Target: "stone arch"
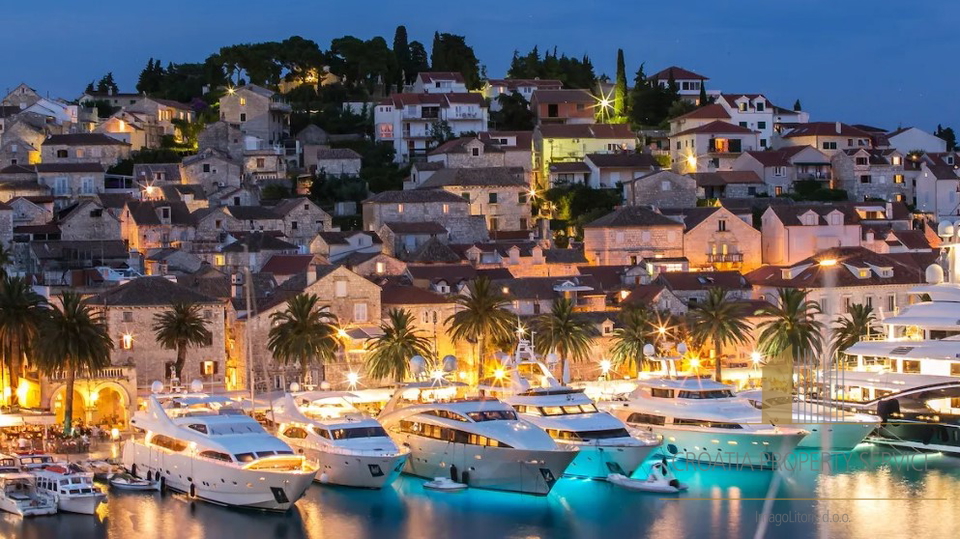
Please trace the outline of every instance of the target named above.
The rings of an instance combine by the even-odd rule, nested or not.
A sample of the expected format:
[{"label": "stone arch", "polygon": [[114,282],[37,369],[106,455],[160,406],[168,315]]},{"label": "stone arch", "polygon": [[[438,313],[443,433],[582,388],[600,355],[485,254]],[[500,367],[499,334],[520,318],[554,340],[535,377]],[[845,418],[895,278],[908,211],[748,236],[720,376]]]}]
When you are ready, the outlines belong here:
[{"label": "stone arch", "polygon": [[126,388],[115,382],[102,382],[93,387],[91,394],[93,398],[89,403],[91,410],[89,421],[91,425],[107,425],[111,427],[125,428],[128,423],[131,398]]},{"label": "stone arch", "polygon": [[[53,392],[51,399],[51,407],[58,423],[64,423],[65,406],[66,402],[64,396],[66,389],[66,385],[62,385]],[[83,393],[79,388],[75,387],[73,398],[73,420],[81,419],[86,420],[87,401]]]}]

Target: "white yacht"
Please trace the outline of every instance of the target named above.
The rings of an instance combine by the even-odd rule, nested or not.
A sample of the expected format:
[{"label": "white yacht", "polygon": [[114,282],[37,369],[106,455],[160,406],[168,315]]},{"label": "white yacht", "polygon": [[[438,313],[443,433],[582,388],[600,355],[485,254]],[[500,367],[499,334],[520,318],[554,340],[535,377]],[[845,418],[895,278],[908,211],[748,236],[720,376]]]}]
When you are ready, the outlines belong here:
[{"label": "white yacht", "polygon": [[[880,420],[875,416],[844,411],[836,407],[818,403],[805,403],[793,402],[792,413],[794,422],[791,426],[810,432],[800,443],[798,447],[802,449],[817,449],[829,451],[851,451],[879,426]],[[737,396],[745,399],[758,409],[763,410],[763,401],[762,390],[740,391]]]},{"label": "white yacht", "polygon": [[546,366],[535,357],[529,342],[521,337],[513,357],[502,357],[503,368],[496,373],[500,375],[481,380],[479,387],[488,393],[499,398],[514,408],[522,418],[541,428],[556,441],[576,446],[579,450],[577,456],[565,471],[565,475],[594,478],[604,478],[613,473],[630,476],[660,444],[659,438],[644,431],[631,431],[624,422],[605,411],[600,411],[583,390],[561,385]]},{"label": "white yacht", "polygon": [[281,440],[267,433],[257,421],[241,412],[230,399],[202,394],[195,384],[193,393],[159,395],[163,384],[155,383],[154,394],[148,399],[146,409],[135,414],[130,423],[140,435],[127,441],[123,448],[123,464],[132,475],[149,480],[159,480],[162,486],[220,505],[272,511],[288,511],[311,485],[316,469]]},{"label": "white yacht", "polygon": [[20,471],[18,462],[16,458],[8,455],[0,455],[0,510],[21,516],[37,516],[55,514],[57,510],[57,502],[52,496],[37,489],[35,477],[31,474]]},{"label": "white yacht", "polygon": [[576,448],[568,444],[559,445],[539,427],[519,417],[512,407],[494,398],[465,397],[465,384],[438,379],[434,381],[415,383],[399,388],[378,418],[396,442],[412,451],[405,467],[407,473],[426,478],[449,477],[454,481],[478,488],[546,495],[576,456]]},{"label": "white yacht", "polygon": [[106,495],[98,486],[94,485],[92,472],[85,472],[74,466],[51,465],[32,472],[36,479],[37,489],[53,496],[56,500],[59,511],[92,515],[96,513],[97,509],[106,499]]},{"label": "white yacht", "polygon": [[350,403],[351,394],[346,392],[310,391],[287,394],[273,402],[270,414],[277,425],[278,437],[307,458],[312,463],[317,466],[316,478],[318,482],[354,487],[378,489],[390,484],[399,476],[409,455],[409,449],[400,450],[377,421],[361,412]]},{"label": "white yacht", "polygon": [[655,378],[638,381],[638,387],[625,400],[606,403],[604,407],[629,425],[646,429],[662,436],[666,452],[678,458],[714,465],[729,465],[754,468],[773,468],[795,449],[808,432],[797,428],[772,426],[764,423],[761,412],[746,400],[735,396],[731,387],[705,378],[688,377],[684,378]]}]

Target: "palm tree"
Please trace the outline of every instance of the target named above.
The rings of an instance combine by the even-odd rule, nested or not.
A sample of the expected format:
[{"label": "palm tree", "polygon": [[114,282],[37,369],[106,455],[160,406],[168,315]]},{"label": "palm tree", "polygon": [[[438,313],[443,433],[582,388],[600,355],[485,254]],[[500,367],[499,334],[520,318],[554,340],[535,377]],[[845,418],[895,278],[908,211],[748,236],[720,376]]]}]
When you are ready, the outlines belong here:
[{"label": "palm tree", "polygon": [[35,356],[41,371],[48,375],[65,374],[65,400],[64,433],[70,435],[72,428],[73,402],[75,378],[79,375],[89,375],[110,365],[110,353],[114,345],[108,332],[103,315],[86,302],[79,293],[65,291],[59,295],[60,305],[53,305],[41,322],[40,331],[34,345]]},{"label": "palm tree", "polygon": [[154,322],[153,329],[156,340],[163,348],[170,350],[176,350],[177,356],[174,368],[177,380],[181,380],[186,359],[187,349],[191,346],[199,347],[209,344],[213,334],[207,328],[207,322],[200,314],[200,305],[182,302],[177,302],[172,305],[171,309],[154,315]]},{"label": "palm tree", "polygon": [[35,339],[46,308],[46,303],[43,297],[34,292],[26,280],[18,277],[4,277],[0,282],[0,352],[10,373],[11,405],[18,406],[17,392],[24,354],[28,352]]},{"label": "palm tree", "polygon": [[838,316],[834,322],[836,326],[833,330],[833,346],[835,351],[839,353],[857,343],[863,335],[868,335],[878,321],[871,306],[860,304],[854,304],[849,307],[848,316]]},{"label": "palm tree", "polygon": [[383,334],[372,339],[372,343],[368,348],[366,363],[367,372],[374,378],[380,379],[391,378],[398,383],[402,382],[408,373],[409,369],[409,359],[417,355],[427,357],[430,353],[430,341],[421,335],[421,331],[415,328],[412,314],[408,310],[395,308],[388,312],[388,321],[381,325],[381,330]]},{"label": "palm tree", "polygon": [[651,339],[653,331],[651,313],[649,309],[642,305],[624,307],[620,314],[620,327],[613,332],[613,345],[611,349],[613,363],[617,366],[633,366],[639,372],[648,362],[643,352],[644,347]]},{"label": "palm tree", "polygon": [[297,364],[300,368],[301,381],[306,381],[309,365],[315,364],[319,365],[321,382],[325,379],[324,362],[335,359],[338,348],[337,333],[337,318],[324,307],[319,304],[319,297],[314,294],[301,293],[288,300],[285,310],[275,312],[269,316],[274,326],[269,330],[267,347],[277,361],[285,365]]},{"label": "palm tree", "polygon": [[514,316],[506,308],[509,303],[505,296],[496,291],[487,277],[480,277],[469,286],[469,294],[457,297],[456,302],[459,310],[444,321],[451,326],[451,336],[454,341],[466,340],[478,343],[478,380],[484,377],[484,357],[491,342],[504,342],[510,340],[513,327]]},{"label": "palm tree", "polygon": [[813,301],[807,299],[808,293],[806,289],[778,289],[778,303],[765,306],[757,311],[756,315],[770,317],[757,325],[761,332],[758,338],[758,346],[761,352],[768,356],[776,356],[789,349],[796,361],[806,353],[813,352],[819,354],[822,350],[822,332],[825,326],[814,317],[822,312],[820,305]]},{"label": "palm tree", "polygon": [[0,279],[6,279],[8,275],[7,271],[7,267],[12,264],[12,255],[11,250],[7,248],[0,244]]},{"label": "palm tree", "polygon": [[554,302],[550,312],[535,319],[532,325],[537,334],[537,339],[534,344],[536,351],[542,355],[555,350],[560,357],[561,365],[561,379],[565,376],[568,357],[574,361],[580,361],[587,358],[590,350],[592,339],[596,332],[593,323],[578,315],[574,309],[575,305],[573,301],[567,298],[560,298]]},{"label": "palm tree", "polygon": [[713,343],[715,368],[715,381],[722,382],[722,362],[721,358],[723,346],[728,345],[741,344],[747,340],[747,335],[751,326],[743,320],[744,312],[741,306],[728,299],[726,290],[719,288],[711,288],[707,294],[706,300],[690,310],[689,314],[690,330],[695,339],[705,342],[709,340]]}]

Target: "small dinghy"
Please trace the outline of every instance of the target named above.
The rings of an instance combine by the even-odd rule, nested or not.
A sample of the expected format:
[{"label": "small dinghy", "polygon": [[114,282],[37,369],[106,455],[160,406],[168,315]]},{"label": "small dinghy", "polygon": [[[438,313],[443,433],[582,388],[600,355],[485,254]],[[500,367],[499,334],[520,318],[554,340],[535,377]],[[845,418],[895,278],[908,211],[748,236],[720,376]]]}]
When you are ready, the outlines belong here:
[{"label": "small dinghy", "polygon": [[109,482],[111,486],[119,490],[132,491],[160,491],[160,481],[152,481],[138,478],[126,473],[120,473],[109,476]]},{"label": "small dinghy", "polygon": [[456,482],[449,478],[443,477],[437,477],[431,481],[425,482],[423,486],[427,489],[442,491],[460,491],[468,488],[468,485]]},{"label": "small dinghy", "polygon": [[666,493],[676,493],[682,491],[687,490],[688,486],[680,482],[673,474],[665,462],[657,462],[652,465],[651,470],[646,479],[631,478],[621,474],[614,473],[607,476],[607,481],[623,488],[636,491]]}]

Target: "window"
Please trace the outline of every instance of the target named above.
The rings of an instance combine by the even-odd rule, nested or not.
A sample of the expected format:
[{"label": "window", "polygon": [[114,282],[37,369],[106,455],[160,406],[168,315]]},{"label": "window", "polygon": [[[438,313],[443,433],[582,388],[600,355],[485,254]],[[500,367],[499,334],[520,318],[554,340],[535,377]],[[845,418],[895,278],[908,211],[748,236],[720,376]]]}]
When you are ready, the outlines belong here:
[{"label": "window", "polygon": [[867,166],[868,164],[868,158],[864,157],[857,157],[854,163],[858,166]]},{"label": "window", "polygon": [[625,422],[633,424],[665,425],[665,420],[664,416],[641,413],[631,413]]},{"label": "window", "polygon": [[264,168],[265,166],[265,158],[256,158],[256,167],[259,168]]},{"label": "window", "polygon": [[518,204],[523,204],[527,203],[528,199],[528,193],[525,191],[523,191],[518,193]]},{"label": "window", "polygon": [[495,231],[499,230],[499,219],[495,217],[491,217],[489,221],[489,230],[491,231]]},{"label": "window", "polygon": [[362,323],[367,321],[367,303],[355,303],[354,306],[354,321],[357,322]]},{"label": "window", "polygon": [[76,152],[76,157],[80,159],[84,158],[85,157],[85,153],[83,149],[77,149]]},{"label": "window", "polygon": [[651,388],[651,396],[658,398],[674,398],[674,391],[669,389]]},{"label": "window", "polygon": [[496,204],[498,201],[498,193],[496,192],[490,192],[488,196],[488,202],[491,204]]},{"label": "window", "polygon": [[763,138],[765,139],[760,139],[760,141],[759,142],[761,147],[767,147],[767,139]]},{"label": "window", "polygon": [[783,187],[781,186],[775,186],[775,195],[777,196],[781,196],[783,193]]},{"label": "window", "polygon": [[211,169],[209,163],[204,163],[202,166],[202,171],[205,173],[209,173]]},{"label": "window", "polygon": [[861,175],[860,178],[860,183],[864,184],[868,184],[872,183],[872,176],[870,175]]},{"label": "window", "polygon": [[397,205],[397,212],[401,214],[404,213],[404,205],[401,203]]},{"label": "window", "polygon": [[952,362],[950,365],[950,375],[953,376],[960,376],[960,362]]},{"label": "window", "polygon": [[533,313],[536,314],[541,314],[541,306],[539,302],[536,300],[533,304]]},{"label": "window", "polygon": [[376,262],[375,267],[375,271],[377,274],[381,274],[385,273],[385,263],[383,262]]},{"label": "window", "polygon": [[131,350],[133,341],[132,335],[128,333],[121,335],[121,348],[124,350]]},{"label": "window", "polygon": [[525,218],[521,218],[520,221],[520,229],[523,230],[527,230],[528,228],[528,220]]},{"label": "window", "polygon": [[335,281],[335,297],[347,297],[347,281],[341,280]]},{"label": "window", "polygon": [[216,361],[209,360],[201,362],[201,373],[203,376],[210,377],[216,375],[218,372],[218,362]]},{"label": "window", "polygon": [[246,115],[245,113],[241,113],[240,116],[240,120],[241,122],[245,122],[246,120]]},{"label": "window", "polygon": [[298,222],[296,221],[292,221],[291,224],[291,229],[293,230],[297,230],[298,228]]},{"label": "window", "polygon": [[442,210],[443,214],[448,214],[449,212],[449,204],[443,204],[442,206]]},{"label": "window", "polygon": [[895,294],[891,294],[887,296],[887,302],[886,307],[889,313],[893,313],[896,309],[896,298]]},{"label": "window", "polygon": [[904,182],[904,175],[902,174],[895,174],[893,178],[895,184],[903,184]]},{"label": "window", "polygon": [[133,312],[129,311],[124,311],[122,314],[122,321],[126,323],[134,322],[133,321]]},{"label": "window", "polygon": [[57,150],[56,153],[56,157],[59,158],[68,158],[68,151],[66,150]]},{"label": "window", "polygon": [[725,219],[721,219],[719,220],[718,221],[718,231],[726,231],[727,229],[727,223]]},{"label": "window", "polygon": [[774,167],[774,176],[777,177],[782,177],[786,175],[786,167],[784,166],[778,166]]},{"label": "window", "polygon": [[473,157],[478,157],[480,153],[479,150],[479,148],[474,147],[471,152]]},{"label": "window", "polygon": [[240,97],[239,100],[239,105],[241,106],[245,106],[246,104],[246,100],[244,97]]},{"label": "window", "polygon": [[283,432],[283,436],[288,438],[299,439],[305,439],[308,434],[306,430],[299,427],[290,427]]},{"label": "window", "polygon": [[903,360],[903,374],[918,374],[921,372],[919,360]]},{"label": "window", "polygon": [[836,150],[837,148],[837,143],[835,142],[830,142],[826,141],[822,143],[822,149],[827,150]]},{"label": "window", "polygon": [[469,193],[467,192],[462,192],[461,195],[462,198],[468,202],[470,202],[470,200],[471,198]]},{"label": "window", "polygon": [[747,110],[747,104],[746,102],[742,102],[738,104],[738,107],[739,111],[744,112]]},{"label": "window", "polygon": [[[764,121],[758,121],[757,124],[757,128],[760,129],[765,129],[766,127],[766,122]],[[759,104],[758,107],[760,106]]]},{"label": "window", "polygon": [[672,183],[668,180],[664,180],[662,181],[661,182],[661,191],[670,191],[672,187]]},{"label": "window", "polygon": [[748,122],[744,121],[740,121],[742,122],[739,122],[739,126],[745,128],[749,127],[748,126]]}]

